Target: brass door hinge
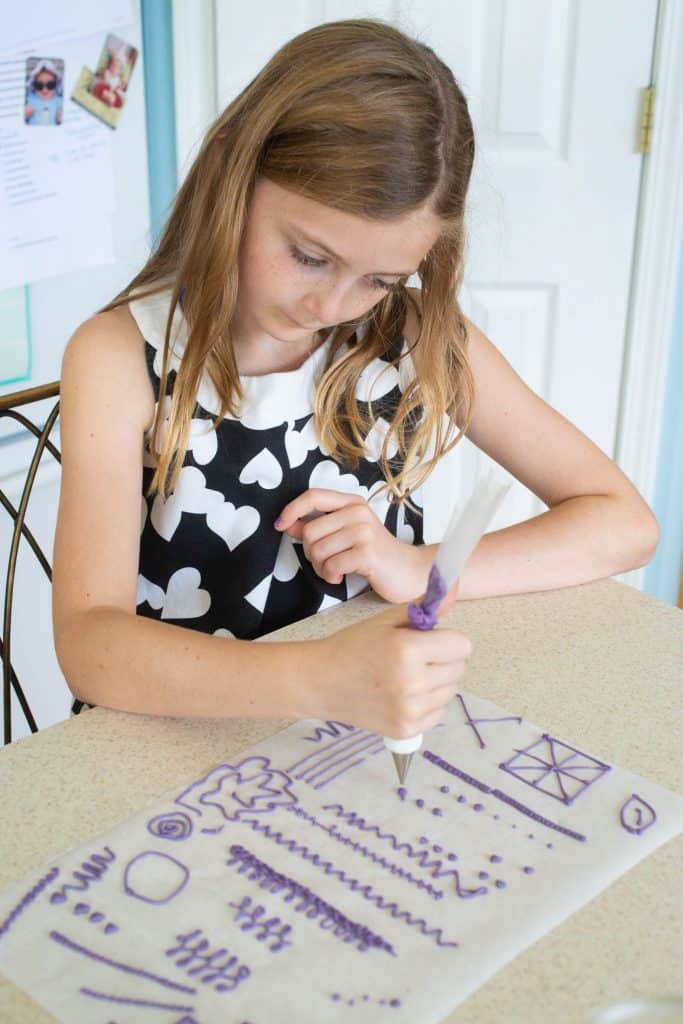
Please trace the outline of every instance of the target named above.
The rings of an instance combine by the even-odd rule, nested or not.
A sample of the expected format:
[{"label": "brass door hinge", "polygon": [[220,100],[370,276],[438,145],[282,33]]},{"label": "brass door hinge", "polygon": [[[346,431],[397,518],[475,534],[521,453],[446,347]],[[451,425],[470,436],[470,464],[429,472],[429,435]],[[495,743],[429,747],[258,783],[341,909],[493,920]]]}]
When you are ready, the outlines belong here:
[{"label": "brass door hinge", "polygon": [[644,154],[650,153],[655,97],[655,91],[654,87],[641,88],[641,97],[640,116],[638,130],[637,152]]}]

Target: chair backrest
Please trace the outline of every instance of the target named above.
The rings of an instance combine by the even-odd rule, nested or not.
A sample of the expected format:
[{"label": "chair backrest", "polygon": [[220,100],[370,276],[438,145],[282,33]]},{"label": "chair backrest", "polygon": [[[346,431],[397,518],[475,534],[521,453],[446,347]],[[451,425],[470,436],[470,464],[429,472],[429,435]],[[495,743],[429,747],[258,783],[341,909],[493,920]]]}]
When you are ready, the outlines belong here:
[{"label": "chair backrest", "polygon": [[[0,486],[0,503],[13,521],[5,585],[2,631],[0,635],[0,655],[2,659],[3,697],[3,721],[4,743],[12,741],[12,695],[15,695],[31,732],[36,732],[38,728],[24,691],[13,667],[11,659],[11,643],[12,613],[16,568],[20,542],[22,538],[29,546],[50,582],[52,578],[51,566],[26,522],[26,512],[42,456],[46,450],[61,464],[60,452],[50,438],[59,414],[59,381],[49,384],[0,396],[0,421],[13,420],[36,438],[35,448],[25,476],[17,508]],[[42,423],[32,420],[30,405],[52,398],[57,400]],[[34,408],[32,416],[43,415],[44,405],[37,412]]]}]

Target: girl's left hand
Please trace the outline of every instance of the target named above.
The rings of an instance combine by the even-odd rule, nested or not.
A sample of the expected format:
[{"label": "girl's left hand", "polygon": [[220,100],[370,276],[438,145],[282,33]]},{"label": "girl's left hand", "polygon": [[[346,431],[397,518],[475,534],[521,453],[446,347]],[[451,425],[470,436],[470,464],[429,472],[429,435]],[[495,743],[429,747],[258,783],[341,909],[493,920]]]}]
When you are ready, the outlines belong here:
[{"label": "girl's left hand", "polygon": [[275,527],[303,544],[304,553],[318,575],[329,583],[340,584],[347,573],[356,573],[364,577],[379,596],[393,604],[413,600],[424,592],[429,567],[423,547],[411,545],[397,539],[385,528],[367,502],[359,495],[317,488],[307,490],[285,506],[275,523]]}]

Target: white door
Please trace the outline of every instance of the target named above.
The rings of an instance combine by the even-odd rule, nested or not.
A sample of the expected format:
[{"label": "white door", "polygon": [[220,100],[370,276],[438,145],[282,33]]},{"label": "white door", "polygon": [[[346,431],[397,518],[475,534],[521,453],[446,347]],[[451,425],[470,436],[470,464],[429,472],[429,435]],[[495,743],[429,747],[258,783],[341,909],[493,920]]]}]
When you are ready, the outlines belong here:
[{"label": "white door", "polygon": [[[390,20],[431,47],[450,66],[468,98],[479,146],[468,209],[469,248],[463,304],[467,313],[491,338],[531,387],[575,423],[611,456],[614,450],[642,157],[635,151],[641,89],[649,84],[656,19],[656,0],[476,0],[405,0],[399,3],[366,3],[332,0],[322,3],[290,2],[286,5],[260,0],[245,6],[228,0],[215,0],[215,78],[218,109],[227,104],[284,41],[313,24],[350,17],[375,16]],[[459,453],[460,478],[439,478],[445,514],[459,487],[468,486],[486,458],[465,442]],[[534,496],[517,484],[495,521],[497,527],[531,516],[542,508]]]}]

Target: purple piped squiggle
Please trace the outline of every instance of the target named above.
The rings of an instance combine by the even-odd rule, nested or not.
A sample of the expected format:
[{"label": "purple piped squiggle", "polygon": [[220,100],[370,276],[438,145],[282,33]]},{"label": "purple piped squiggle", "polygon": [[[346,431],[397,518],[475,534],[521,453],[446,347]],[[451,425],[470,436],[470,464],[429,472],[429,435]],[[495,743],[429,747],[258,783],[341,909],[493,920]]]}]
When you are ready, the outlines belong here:
[{"label": "purple piped squiggle", "polygon": [[[390,913],[392,917],[404,921],[407,925],[417,927],[425,937],[433,937],[437,945],[457,948],[459,943],[443,940],[442,928],[429,928],[424,918],[416,918],[410,912],[400,909],[396,902],[386,900],[386,898],[373,891],[373,886],[369,884],[362,884],[358,879],[350,877],[341,869],[336,867],[332,862],[322,859],[320,855],[311,851],[306,845],[284,837],[282,832],[276,830],[266,823],[256,821],[247,823],[253,830],[261,833],[281,846],[322,870],[326,875],[336,878],[350,889],[379,908]],[[478,891],[470,894],[477,895]]]},{"label": "purple piped squiggle", "polygon": [[0,939],[4,936],[17,918],[36,898],[41,892],[51,884],[59,874],[59,869],[55,866],[44,876],[26,893],[15,907],[10,912],[0,926]]},{"label": "purple piped squiggle", "polygon": [[103,854],[93,854],[84,862],[80,866],[82,870],[75,870],[72,874],[74,881],[64,884],[50,896],[50,904],[60,904],[66,901],[68,892],[83,892],[88,890],[90,886],[104,875],[112,862],[116,859],[116,854],[106,845]]},{"label": "purple piped squiggle", "polygon": [[420,604],[409,604],[407,611],[409,620],[412,627],[424,631],[433,629],[437,624],[439,607],[448,592],[448,587],[435,562],[430,570],[426,592]]},{"label": "purple piped squiggle", "polygon": [[310,889],[291,878],[275,870],[244,847],[236,844],[230,847],[230,859],[226,864],[231,867],[237,866],[238,873],[246,874],[262,888],[278,894],[285,890],[283,897],[286,902],[300,901],[294,908],[296,912],[305,912],[307,917],[313,918],[320,916],[331,923],[335,936],[348,939],[357,943],[360,950],[379,949],[395,955],[394,947],[365,926],[348,918],[340,911],[313,893]]},{"label": "purple piped squiggle", "polygon": [[429,883],[417,878],[409,872],[378,855],[361,844],[354,841],[339,831],[335,825],[326,826],[320,822],[312,815],[300,808],[290,808],[290,812],[297,817],[326,832],[329,836],[375,863],[388,869],[390,873],[398,877],[402,878],[426,892],[435,899],[441,899],[444,895],[443,890],[437,889]]}]

